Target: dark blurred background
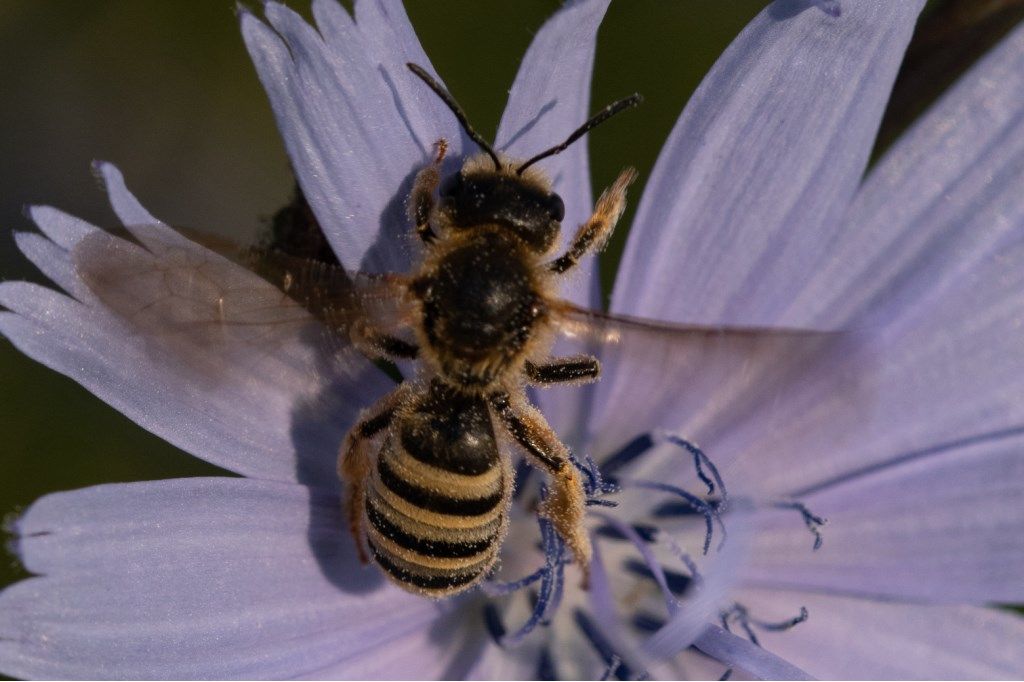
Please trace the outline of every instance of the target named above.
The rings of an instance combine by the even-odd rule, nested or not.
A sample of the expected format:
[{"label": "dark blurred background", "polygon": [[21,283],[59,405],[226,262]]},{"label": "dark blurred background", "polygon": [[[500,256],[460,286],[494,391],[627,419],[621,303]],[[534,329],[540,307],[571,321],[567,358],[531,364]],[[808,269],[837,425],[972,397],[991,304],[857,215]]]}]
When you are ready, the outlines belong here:
[{"label": "dark blurred background", "polygon": [[[167,222],[250,240],[269,215],[289,201],[293,183],[271,113],[238,33],[232,0],[0,0],[0,279],[41,279],[14,249],[11,231],[32,228],[21,212],[24,204],[48,203],[106,227],[116,223],[89,169],[93,159],[112,160],[122,169],[131,188],[153,214]],[[101,483],[222,473],[144,432],[71,381],[26,359],[0,338],[0,516],[9,520],[42,494]],[[595,135],[589,140],[595,188],[606,186],[622,166],[634,164],[645,178],[688,96],[729,41],[766,4],[765,0],[688,0],[684,2],[614,1],[600,33],[593,90],[594,107],[635,91],[645,94],[645,104],[630,115],[630,135]],[[539,25],[561,4],[556,0],[481,3],[476,0],[409,0],[407,9],[431,60],[484,136],[492,137],[520,59]],[[961,70],[1024,14],[1017,0],[940,0],[932,2],[911,56],[912,72],[904,74],[881,139],[890,140]],[[0,587],[24,575],[14,558],[0,552]],[[614,267],[615,247],[605,258]],[[290,3],[305,13],[305,1]]]}]

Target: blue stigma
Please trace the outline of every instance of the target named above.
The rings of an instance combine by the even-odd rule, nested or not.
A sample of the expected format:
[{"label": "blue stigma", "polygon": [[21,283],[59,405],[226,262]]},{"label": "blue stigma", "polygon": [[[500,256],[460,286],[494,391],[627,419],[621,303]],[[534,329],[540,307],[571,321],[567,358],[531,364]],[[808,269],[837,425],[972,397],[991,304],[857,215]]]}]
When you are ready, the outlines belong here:
[{"label": "blue stigma", "polygon": [[621,659],[615,652],[613,648],[589,615],[577,608],[573,613],[575,623],[584,636],[605,663],[606,667],[603,679],[610,679],[612,675],[621,680],[634,679],[634,673]]}]

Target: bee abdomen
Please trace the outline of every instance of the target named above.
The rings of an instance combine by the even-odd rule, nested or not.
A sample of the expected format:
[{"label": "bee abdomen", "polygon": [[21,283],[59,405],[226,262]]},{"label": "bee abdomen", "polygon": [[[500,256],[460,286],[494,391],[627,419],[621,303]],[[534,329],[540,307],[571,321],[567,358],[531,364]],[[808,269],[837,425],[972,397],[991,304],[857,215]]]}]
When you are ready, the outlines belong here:
[{"label": "bee abdomen", "polygon": [[406,589],[430,596],[446,596],[469,588],[489,571],[495,562],[505,529],[507,498],[505,475],[497,458],[491,466],[474,475],[463,475],[423,463],[410,455],[395,438],[388,437],[384,443],[371,478],[365,505],[367,538],[375,560],[390,578]]},{"label": "bee abdomen", "polygon": [[405,528],[398,522],[391,521],[377,508],[380,502],[373,501],[368,503],[366,509],[370,526],[380,535],[388,539],[398,546],[420,555],[437,558],[456,558],[460,559],[480,557],[485,554],[492,548],[497,537],[497,527],[493,532],[478,539],[472,537],[455,539],[442,539],[423,532],[423,528],[409,528],[410,524]]},{"label": "bee abdomen", "polygon": [[434,597],[439,597],[454,594],[473,585],[485,572],[492,562],[487,562],[463,571],[440,570],[424,568],[403,560],[394,554],[379,548],[371,538],[369,545],[375,560],[388,576],[399,583],[405,589]]}]

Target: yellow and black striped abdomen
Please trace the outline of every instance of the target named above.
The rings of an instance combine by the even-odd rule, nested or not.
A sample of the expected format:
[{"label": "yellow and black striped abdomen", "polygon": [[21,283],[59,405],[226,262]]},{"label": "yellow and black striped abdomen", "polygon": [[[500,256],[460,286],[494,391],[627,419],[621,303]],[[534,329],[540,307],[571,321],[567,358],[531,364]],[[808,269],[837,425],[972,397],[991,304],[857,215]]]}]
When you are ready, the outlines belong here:
[{"label": "yellow and black striped abdomen", "polygon": [[404,588],[431,596],[447,596],[468,588],[489,572],[496,559],[505,530],[509,495],[507,475],[498,452],[487,407],[479,398],[440,396],[432,388],[410,413],[398,416],[384,442],[368,486],[365,510],[368,541],[375,560],[388,576]]}]

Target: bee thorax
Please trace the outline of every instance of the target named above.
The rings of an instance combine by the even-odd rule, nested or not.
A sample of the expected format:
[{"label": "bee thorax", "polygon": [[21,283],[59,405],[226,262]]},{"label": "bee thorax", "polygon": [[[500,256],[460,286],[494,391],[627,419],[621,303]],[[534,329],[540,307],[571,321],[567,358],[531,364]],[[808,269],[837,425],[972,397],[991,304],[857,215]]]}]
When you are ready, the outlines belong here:
[{"label": "bee thorax", "polygon": [[541,309],[540,300],[528,263],[516,238],[496,231],[486,231],[478,234],[440,259],[423,290],[423,329],[427,341],[438,357],[444,373],[463,383],[488,383],[518,357],[530,339]]}]

